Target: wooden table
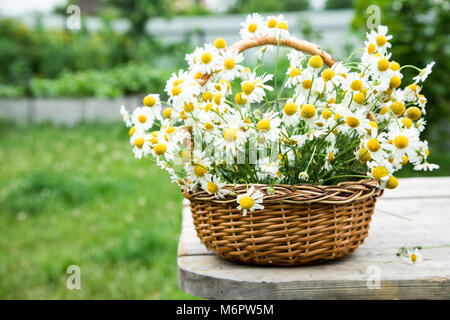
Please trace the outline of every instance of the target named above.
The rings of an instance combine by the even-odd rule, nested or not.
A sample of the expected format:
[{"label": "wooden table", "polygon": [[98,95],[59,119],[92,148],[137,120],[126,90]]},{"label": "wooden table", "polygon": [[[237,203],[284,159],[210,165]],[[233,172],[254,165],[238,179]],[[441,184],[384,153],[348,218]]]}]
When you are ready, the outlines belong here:
[{"label": "wooden table", "polygon": [[[286,267],[261,267],[228,262],[207,251],[195,234],[188,202],[185,200],[183,212],[183,222],[178,251],[178,284],[181,289],[192,295],[212,299],[450,299],[450,176],[441,178],[415,178],[401,179],[399,187],[395,190],[387,190],[377,204],[367,239],[353,254],[336,261],[312,266]],[[400,247],[410,247],[419,245],[424,247],[421,251],[424,259],[421,263],[410,265],[395,254]]]}]

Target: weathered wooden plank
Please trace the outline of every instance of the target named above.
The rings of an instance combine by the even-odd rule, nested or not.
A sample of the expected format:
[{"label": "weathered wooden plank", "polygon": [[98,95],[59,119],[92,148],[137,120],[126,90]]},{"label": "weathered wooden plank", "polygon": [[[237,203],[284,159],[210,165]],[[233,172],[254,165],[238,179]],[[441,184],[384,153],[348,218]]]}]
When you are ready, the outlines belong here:
[{"label": "weathered wooden plank", "polygon": [[[234,263],[223,260],[208,252],[200,243],[194,232],[189,207],[185,207],[183,216],[183,229],[180,237],[178,267],[180,288],[194,295],[207,298],[224,299],[391,299],[450,299],[450,203],[450,198],[417,198],[383,199],[378,202],[368,236],[364,244],[353,254],[337,261],[311,266],[288,267],[262,267]],[[410,265],[395,255],[400,246],[424,246],[422,252],[424,259],[420,264]],[[368,289],[367,282],[373,271],[380,272],[380,289]],[[446,185],[448,178],[436,184]]]}]

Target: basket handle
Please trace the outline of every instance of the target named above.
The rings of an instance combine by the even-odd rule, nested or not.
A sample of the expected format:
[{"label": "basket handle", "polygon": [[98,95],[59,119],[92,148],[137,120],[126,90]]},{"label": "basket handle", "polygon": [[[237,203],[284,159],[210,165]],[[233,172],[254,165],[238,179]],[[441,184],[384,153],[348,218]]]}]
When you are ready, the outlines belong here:
[{"label": "basket handle", "polygon": [[[323,60],[326,65],[330,67],[334,65],[336,62],[331,56],[330,54],[324,51],[317,45],[302,39],[298,39],[294,37],[290,37],[285,40],[279,40],[275,37],[263,36],[254,38],[241,40],[235,43],[229,48],[236,50],[240,53],[248,49],[261,46],[270,45],[288,47],[306,53],[313,55],[319,55]],[[204,86],[211,76],[211,72],[203,75],[199,80],[199,85]]]}]

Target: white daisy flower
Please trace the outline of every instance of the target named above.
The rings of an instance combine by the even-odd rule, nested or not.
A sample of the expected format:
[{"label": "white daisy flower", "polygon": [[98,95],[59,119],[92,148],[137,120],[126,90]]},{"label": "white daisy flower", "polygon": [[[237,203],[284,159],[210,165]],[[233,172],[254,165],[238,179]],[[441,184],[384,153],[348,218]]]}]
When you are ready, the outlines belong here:
[{"label": "white daisy flower", "polygon": [[150,108],[146,107],[138,107],[140,108],[136,108],[131,117],[132,124],[138,129],[146,130],[150,129],[153,125],[154,121],[154,116]]},{"label": "white daisy flower", "polygon": [[288,23],[286,19],[285,19],[283,15],[280,15],[276,16],[268,16],[266,20],[266,25],[267,35],[274,38],[282,40],[289,38]]},{"label": "white daisy flower", "polygon": [[299,123],[300,117],[300,109],[298,105],[294,102],[292,98],[290,98],[283,107],[283,111],[282,122],[287,126],[295,126]]},{"label": "white daisy flower", "polygon": [[131,117],[128,111],[123,104],[122,106],[121,104],[120,109],[120,113],[122,118],[124,122],[127,127],[131,127],[132,125]]},{"label": "white daisy flower", "polygon": [[269,141],[273,142],[278,140],[280,136],[280,130],[281,120],[277,112],[267,112],[262,116],[261,120],[258,121],[257,126],[259,137],[262,138],[264,142]]},{"label": "white daisy flower", "polygon": [[264,74],[261,78],[254,73],[253,72],[249,79],[242,82],[241,83],[242,95],[247,99],[249,103],[257,102],[257,103],[262,101],[266,95],[265,90],[273,91],[273,88],[265,84],[265,82],[269,81],[273,78],[273,74]]},{"label": "white daisy flower", "polygon": [[219,58],[218,64],[220,65],[220,70],[217,76],[223,79],[230,81],[239,76],[241,70],[245,68],[237,63],[244,61],[244,57],[242,53],[238,53],[237,50],[225,50]]},{"label": "white daisy flower", "polygon": [[246,216],[248,210],[249,211],[260,210],[264,209],[264,206],[260,204],[263,203],[263,199],[262,199],[264,195],[259,191],[255,190],[256,189],[252,186],[251,186],[246,193],[237,196],[237,203],[240,205],[236,208],[243,211],[243,215]]},{"label": "white daisy flower", "polygon": [[264,18],[258,14],[257,13],[253,13],[253,14],[247,16],[246,21],[242,23],[241,22],[242,29],[240,30],[240,34],[243,40],[244,39],[248,39],[258,37],[265,34],[266,32],[266,28],[264,20]]},{"label": "white daisy flower", "polygon": [[423,257],[418,248],[414,248],[416,249],[408,249],[407,252],[407,262],[410,264],[414,264],[419,263],[423,261]]},{"label": "white daisy flower", "polygon": [[214,175],[210,174],[206,174],[205,179],[201,181],[201,185],[203,189],[204,190],[210,194],[214,195],[215,197],[219,199],[223,199],[224,197],[230,193],[230,191],[222,188],[227,184],[225,182],[221,182],[220,178]]},{"label": "white daisy flower", "polygon": [[143,157],[147,156],[151,151],[151,137],[143,131],[139,130],[135,132],[131,138],[131,142],[134,146],[133,151],[135,158],[140,159]]},{"label": "white daisy flower", "polygon": [[432,69],[435,64],[435,62],[433,61],[427,65],[417,76],[412,79],[417,83],[420,82],[424,82],[431,73],[432,71]]},{"label": "white daisy flower", "polygon": [[388,30],[387,26],[385,26],[379,25],[377,31],[373,30],[368,34],[367,33],[367,37],[368,41],[376,46],[376,51],[377,51],[382,54],[385,54],[389,48],[391,48],[392,44],[388,41],[392,39],[392,35],[387,35]]}]

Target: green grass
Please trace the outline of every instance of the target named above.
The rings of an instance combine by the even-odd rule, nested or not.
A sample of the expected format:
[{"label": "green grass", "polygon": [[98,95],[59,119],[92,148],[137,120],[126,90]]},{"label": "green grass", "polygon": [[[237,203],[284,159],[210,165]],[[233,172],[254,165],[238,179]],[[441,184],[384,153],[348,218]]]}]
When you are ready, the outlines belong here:
[{"label": "green grass", "polygon": [[[21,127],[0,121],[0,299],[173,299],[194,298],[178,289],[176,282],[176,254],[181,222],[181,195],[177,187],[169,182],[168,175],[157,168],[147,160],[135,160],[128,144],[127,131],[122,124],[100,125],[88,125],[71,128],[48,126]],[[432,173],[414,172],[418,176],[441,175],[450,175],[450,155],[432,151],[431,160],[441,165],[441,169]],[[66,289],[67,267],[74,264],[81,268],[81,290],[70,290]],[[410,167],[400,176],[407,176],[413,174]]]},{"label": "green grass", "polygon": [[[70,129],[50,126],[20,127],[0,121],[0,299],[185,299],[194,298],[178,289],[176,282],[176,254],[181,222],[181,205],[182,197],[177,187],[169,183],[168,176],[148,161],[134,159],[128,143],[127,131],[121,124],[88,126],[82,126]],[[66,289],[67,267],[74,264],[81,268],[81,290],[70,290]]]}]

